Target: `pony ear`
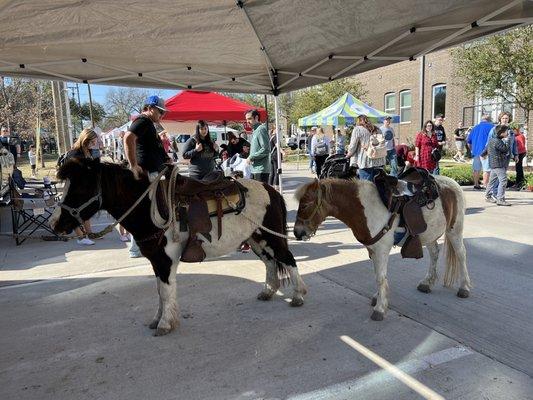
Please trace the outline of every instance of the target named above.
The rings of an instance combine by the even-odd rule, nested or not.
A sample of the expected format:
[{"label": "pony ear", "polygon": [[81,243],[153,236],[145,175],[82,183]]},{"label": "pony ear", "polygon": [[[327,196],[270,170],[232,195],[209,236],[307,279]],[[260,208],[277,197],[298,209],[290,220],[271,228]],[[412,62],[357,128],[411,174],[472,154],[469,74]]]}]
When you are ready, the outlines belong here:
[{"label": "pony ear", "polygon": [[66,161],[57,171],[56,175],[59,180],[64,180],[69,179],[73,176],[79,173],[83,167],[81,163],[80,159],[75,158],[71,158]]}]

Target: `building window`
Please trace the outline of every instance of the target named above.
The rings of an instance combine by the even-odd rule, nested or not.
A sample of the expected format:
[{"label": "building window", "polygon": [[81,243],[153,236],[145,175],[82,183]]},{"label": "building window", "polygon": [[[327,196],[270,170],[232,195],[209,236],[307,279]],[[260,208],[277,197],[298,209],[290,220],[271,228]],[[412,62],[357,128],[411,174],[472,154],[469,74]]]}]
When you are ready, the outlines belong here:
[{"label": "building window", "polygon": [[446,89],[446,85],[440,84],[433,86],[432,97],[432,118],[435,119],[436,115],[441,114],[445,117]]},{"label": "building window", "polygon": [[411,122],[411,102],[412,104],[411,95],[411,91],[409,90],[405,90],[401,92],[400,93],[400,123],[407,123]]},{"label": "building window", "polygon": [[384,112],[392,115],[396,113],[396,100],[395,93],[386,93],[384,97]]}]

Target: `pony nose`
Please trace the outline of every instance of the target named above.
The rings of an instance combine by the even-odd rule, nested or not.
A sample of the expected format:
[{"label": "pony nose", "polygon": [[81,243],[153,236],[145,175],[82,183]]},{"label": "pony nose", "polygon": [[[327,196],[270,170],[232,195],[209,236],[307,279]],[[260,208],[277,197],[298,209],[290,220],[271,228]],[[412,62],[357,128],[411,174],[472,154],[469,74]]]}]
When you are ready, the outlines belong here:
[{"label": "pony nose", "polygon": [[296,223],[293,230],[294,231],[294,235],[297,240],[301,241],[302,239],[305,235],[305,231],[301,224],[297,223]]}]

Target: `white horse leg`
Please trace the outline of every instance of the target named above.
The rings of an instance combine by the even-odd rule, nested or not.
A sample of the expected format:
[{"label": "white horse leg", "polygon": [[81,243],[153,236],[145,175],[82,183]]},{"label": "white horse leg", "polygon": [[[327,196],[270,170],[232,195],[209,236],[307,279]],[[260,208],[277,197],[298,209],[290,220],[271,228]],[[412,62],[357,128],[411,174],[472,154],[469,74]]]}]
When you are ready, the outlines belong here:
[{"label": "white horse leg", "polygon": [[176,262],[171,265],[170,272],[168,279],[168,284],[162,281],[158,277],[159,283],[159,294],[161,305],[161,316],[154,336],[161,336],[167,334],[179,325],[178,310],[178,306],[176,296],[176,272],[178,263]]},{"label": "white horse leg", "polygon": [[[458,291],[457,296],[461,298],[465,298],[469,297],[470,291],[472,286],[467,268],[466,259],[466,249],[464,245],[462,233],[453,229],[446,232],[446,238],[450,243],[453,248],[458,265],[459,269],[460,283]],[[452,249],[448,249],[448,252],[453,250]],[[447,261],[448,263],[448,256]]]},{"label": "white horse leg", "polygon": [[[266,279],[264,287],[257,297],[260,300],[270,300],[280,287],[279,270],[279,266],[283,267],[288,274],[293,290],[292,300],[290,306],[301,306],[304,302],[303,296],[307,293],[307,288],[300,275],[293,256],[288,249],[286,244],[276,243],[277,254],[275,254],[272,248],[265,240],[260,240],[257,236],[254,238],[252,237],[249,242],[254,252],[266,265]],[[274,240],[283,240],[278,238],[273,239]],[[272,247],[275,244],[271,243]]]},{"label": "white horse leg", "polygon": [[156,329],[158,325],[161,318],[162,314],[163,305],[160,290],[160,279],[156,276],[156,281],[158,297],[159,301],[158,309],[154,317],[148,326],[151,329]]},{"label": "white horse leg", "polygon": [[274,259],[265,254],[264,250],[264,245],[261,243],[251,239],[248,241],[252,249],[257,256],[264,262],[266,269],[266,277],[263,289],[257,296],[257,299],[264,301],[270,300],[280,287],[280,281],[278,275],[276,263]]},{"label": "white horse leg", "polygon": [[430,293],[432,287],[438,279],[437,268],[438,259],[439,255],[439,246],[436,240],[434,242],[426,244],[426,248],[428,249],[430,257],[430,263],[428,271],[424,279],[420,281],[417,287],[418,290],[424,293]]},{"label": "white horse leg", "polygon": [[390,248],[386,249],[383,247],[369,251],[371,259],[372,259],[375,272],[377,287],[378,288],[376,300],[371,317],[372,320],[379,321],[383,320],[383,319],[388,307],[388,290],[387,271]]}]

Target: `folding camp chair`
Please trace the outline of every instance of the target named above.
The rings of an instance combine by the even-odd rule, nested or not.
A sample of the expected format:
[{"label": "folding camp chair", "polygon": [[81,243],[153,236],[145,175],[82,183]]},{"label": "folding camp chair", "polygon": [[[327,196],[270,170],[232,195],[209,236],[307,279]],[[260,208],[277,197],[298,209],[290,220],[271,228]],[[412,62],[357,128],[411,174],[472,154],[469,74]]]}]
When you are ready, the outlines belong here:
[{"label": "folding camp chair", "polygon": [[44,231],[45,234],[38,236],[44,240],[67,240],[54,232],[48,224],[48,220],[53,213],[57,205],[57,199],[51,190],[43,186],[42,189],[34,187],[27,189],[22,189],[18,188],[14,180],[10,177],[9,181],[10,195],[11,200],[10,203],[12,219],[13,235],[17,245],[22,244],[27,238],[36,236]]}]

